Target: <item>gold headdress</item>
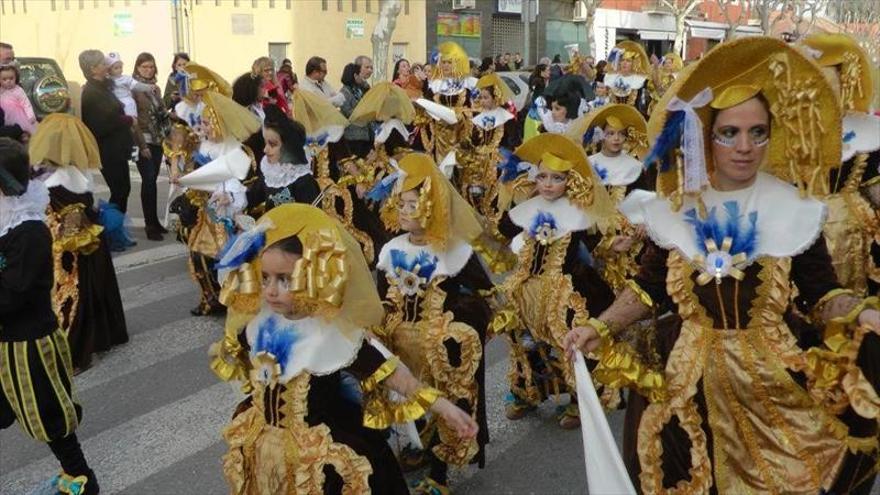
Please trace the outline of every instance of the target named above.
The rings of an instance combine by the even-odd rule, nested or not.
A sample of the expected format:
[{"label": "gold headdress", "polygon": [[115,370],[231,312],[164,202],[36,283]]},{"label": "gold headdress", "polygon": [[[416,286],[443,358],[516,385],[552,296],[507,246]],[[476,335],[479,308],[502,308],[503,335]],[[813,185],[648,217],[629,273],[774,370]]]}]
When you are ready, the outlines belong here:
[{"label": "gold headdress", "polygon": [[[797,185],[803,194],[826,194],[828,171],[839,165],[841,141],[841,117],[835,97],[817,65],[780,40],[767,37],[749,37],[722,44],[711,51],[697,63],[687,67],[660,100],[648,123],[648,136],[655,145],[648,159],[667,160],[672,153],[677,157],[674,164],[661,166],[657,184],[658,193],[671,199],[676,208],[680,206],[686,180],[676,130],[680,129],[682,113],[666,111],[671,101],[675,107],[688,106],[697,116],[703,132],[705,173],[710,176],[714,168],[711,158],[711,124],[715,110],[729,108],[745,101],[760,93],[769,103],[771,118],[771,138],[764,170],[786,181]],[[701,106],[690,104],[707,94],[708,89],[711,102]]]},{"label": "gold headdress", "polygon": [[525,161],[537,165],[542,165],[556,172],[568,172],[567,195],[570,200],[597,222],[603,231],[608,221],[615,215],[615,207],[604,186],[590,164],[583,148],[564,135],[552,133],[543,133],[528,140],[515,151],[516,156]]},{"label": "gold headdress", "polygon": [[203,99],[205,106],[202,119],[221,140],[232,137],[239,141],[244,141],[261,128],[260,121],[248,110],[230,98],[220,93],[213,91],[206,91]]},{"label": "gold headdress", "polygon": [[870,106],[874,89],[871,72],[872,68],[867,55],[854,38],[844,34],[815,34],[804,39],[803,44],[812,50],[817,52],[816,62],[823,67],[834,67],[838,70],[840,77],[840,102],[843,111],[853,110],[861,112],[867,112]]},{"label": "gold headdress", "polygon": [[442,250],[451,238],[457,238],[469,242],[474,240],[481,234],[482,228],[474,210],[458,193],[429,155],[421,153],[409,153],[399,160],[398,166],[400,175],[391,196],[387,199],[380,215],[388,230],[399,230],[399,220],[398,203],[400,194],[419,188],[419,204],[416,216],[426,230],[426,236],[430,244]]},{"label": "gold headdress", "polygon": [[405,124],[411,124],[415,114],[415,110],[409,97],[403,89],[390,82],[379,82],[365,94],[352,113],[349,119],[352,124],[365,125],[373,121],[385,122],[394,119],[400,120]]},{"label": "gold headdress", "polygon": [[[470,72],[469,58],[466,51],[458,44],[454,42],[448,41],[438,45],[439,61],[451,61],[454,65],[455,77],[461,77],[467,76]],[[438,66],[435,70],[435,77],[441,73],[438,62]]]},{"label": "gold headdress", "polygon": [[208,90],[212,90],[220,93],[227,97],[232,98],[232,87],[227,81],[215,72],[208,68],[193,62],[186,63],[185,71],[189,74],[189,87],[191,91]]},{"label": "gold headdress", "polygon": [[650,74],[650,61],[644,48],[641,44],[629,40],[625,40],[617,44],[614,50],[618,50],[618,54],[612,62],[612,65],[615,72],[619,71],[619,62],[623,60],[628,60],[632,62],[632,73],[646,76]]},{"label": "gold headdress", "polygon": [[500,105],[504,105],[509,101],[513,100],[514,97],[509,87],[505,84],[497,73],[491,73],[481,77],[476,84],[476,89],[492,88],[496,103]]},{"label": "gold headdress", "polygon": [[[666,70],[673,72],[678,72],[684,68],[684,64],[682,59],[680,55],[674,52],[669,52],[663,56],[663,61],[672,60],[672,67]],[[661,69],[665,69],[664,68],[661,64]]]},{"label": "gold headdress", "polygon": [[274,208],[262,216],[257,224],[257,228],[265,228],[265,242],[261,253],[278,241],[294,236],[299,239],[303,247],[303,254],[296,263],[291,280],[291,291],[309,306],[315,308],[313,315],[328,318],[342,318],[360,328],[379,324],[385,314],[368,267],[358,243],[347,231],[344,226],[320,209],[309,205],[294,203],[289,203]]},{"label": "gold headdress", "polygon": [[47,164],[61,167],[68,166],[73,166],[81,170],[101,168],[101,160],[97,143],[93,134],[80,119],[72,115],[63,113],[54,113],[47,116],[37,127],[35,134],[31,137],[28,148],[30,158],[32,165]]},{"label": "gold headdress", "polygon": [[309,137],[316,138],[326,133],[330,142],[338,141],[349,122],[327,99],[319,95],[306,91],[295,91],[293,99],[293,113],[295,120],[304,126]]},{"label": "gold headdress", "polygon": [[601,129],[610,124],[618,130],[622,129],[627,131],[625,147],[630,154],[639,159],[644,157],[648,149],[647,134],[647,123],[641,113],[634,106],[623,104],[610,104],[596,109],[572,122],[565,135],[575,142],[582,142],[586,133],[597,127]]}]

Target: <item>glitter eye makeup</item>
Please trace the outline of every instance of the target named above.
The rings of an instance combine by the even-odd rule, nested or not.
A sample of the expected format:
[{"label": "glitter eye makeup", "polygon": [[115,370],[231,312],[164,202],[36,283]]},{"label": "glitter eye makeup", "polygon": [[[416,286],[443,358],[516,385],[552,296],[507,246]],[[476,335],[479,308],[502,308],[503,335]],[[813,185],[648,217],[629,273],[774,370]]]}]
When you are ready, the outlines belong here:
[{"label": "glitter eye makeup", "polygon": [[[723,128],[712,133],[713,140],[715,143],[725,147],[732,148],[736,146],[736,137],[740,131],[736,128]],[[757,147],[763,147],[769,143],[769,133],[767,128],[763,126],[756,126],[748,130],[749,137],[753,145]]]}]

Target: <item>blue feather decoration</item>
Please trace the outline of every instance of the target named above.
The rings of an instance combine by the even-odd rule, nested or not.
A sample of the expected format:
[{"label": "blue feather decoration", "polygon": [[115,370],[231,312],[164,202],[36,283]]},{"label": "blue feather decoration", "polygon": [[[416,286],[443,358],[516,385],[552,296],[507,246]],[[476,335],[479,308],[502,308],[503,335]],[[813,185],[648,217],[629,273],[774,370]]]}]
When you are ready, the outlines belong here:
[{"label": "blue feather decoration", "polygon": [[607,180],[608,175],[608,171],[607,168],[605,168],[597,164],[593,164],[593,168],[597,175],[603,183]]},{"label": "blue feather decoration", "polygon": [[318,145],[316,146],[321,147],[326,146],[329,135],[326,131],[317,136],[311,137],[306,137],[306,145]]},{"label": "blue feather decoration", "polygon": [[439,53],[436,49],[431,52],[430,60],[432,65],[436,65],[439,64],[440,59],[440,55]]},{"label": "blue feather decoration", "polygon": [[609,53],[607,59],[608,63],[612,65],[613,67],[617,63],[619,59],[622,54],[621,50],[617,48],[613,48]]},{"label": "blue feather decoration", "polygon": [[281,373],[283,374],[289,357],[293,351],[294,346],[299,337],[297,334],[295,326],[291,325],[282,326],[279,322],[280,317],[273,315],[267,318],[260,323],[255,343],[253,348],[252,353],[267,352],[273,355],[276,361],[281,367]]},{"label": "blue feather decoration", "polygon": [[539,230],[546,225],[552,230],[556,230],[557,226],[554,216],[550,213],[538,211],[538,213],[533,219],[529,231],[530,237],[535,237]]},{"label": "blue feather decoration", "polygon": [[661,161],[659,171],[664,172],[669,170],[671,166],[671,162],[669,156],[671,151],[676,147],[680,146],[684,125],[685,111],[677,111],[675,112],[670,112],[663,129],[656,141],[650,152],[643,162],[645,167],[649,167],[657,161]]},{"label": "blue feather decoration", "polygon": [[219,261],[215,264],[215,269],[219,270],[226,269],[235,269],[239,267],[244,263],[253,261],[264,247],[266,238],[264,231],[250,232],[252,231],[245,231],[229,240],[221,251],[217,258]]},{"label": "blue feather decoration", "polygon": [[178,87],[178,91],[181,96],[187,96],[189,92],[189,74],[183,71],[177,71],[174,76],[174,80]]},{"label": "blue feather decoration", "polygon": [[701,220],[694,208],[685,212],[685,220],[694,227],[699,247],[704,254],[708,254],[705,244],[707,239],[712,239],[720,248],[725,238],[732,238],[732,243],[729,253],[734,256],[743,252],[750,260],[756,251],[758,238],[757,225],[758,211],[745,214],[741,213],[739,204],[735,201],[728,201],[723,204],[726,219],[719,219],[716,207],[710,208],[706,220]]},{"label": "blue feather decoration", "polygon": [[359,405],[363,403],[363,395],[360,382],[355,376],[348,372],[342,371],[340,374],[340,391],[343,398],[350,403]]},{"label": "blue feather decoration", "polygon": [[400,175],[397,171],[385,177],[378,183],[367,193],[366,197],[370,200],[377,203],[384,201],[391,193]]},{"label": "blue feather decoration", "polygon": [[843,138],[842,139],[844,143],[848,143],[856,137],[856,133],[853,129],[844,134]]},{"label": "blue feather decoration", "polygon": [[410,259],[404,251],[395,249],[391,249],[390,253],[392,266],[395,270],[400,269],[414,274],[429,281],[436,270],[439,257],[430,255],[427,251],[420,251],[418,255]]},{"label": "blue feather decoration", "polygon": [[530,167],[527,163],[522,162],[522,159],[511,151],[503,147],[498,149],[503,158],[497,167],[501,172],[500,179],[502,183],[507,183],[513,181],[522,173],[528,171]]},{"label": "blue feather decoration", "polygon": [[211,157],[200,152],[196,152],[193,156],[193,161],[199,166],[204,165],[212,161]]}]

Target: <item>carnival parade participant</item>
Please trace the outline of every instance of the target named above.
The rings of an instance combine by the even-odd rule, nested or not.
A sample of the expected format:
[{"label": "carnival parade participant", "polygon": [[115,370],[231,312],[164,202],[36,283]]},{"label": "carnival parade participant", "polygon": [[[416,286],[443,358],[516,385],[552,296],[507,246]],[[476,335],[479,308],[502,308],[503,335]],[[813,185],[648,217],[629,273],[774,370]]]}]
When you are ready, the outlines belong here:
[{"label": "carnival parade participant", "polygon": [[658,61],[655,56],[651,58],[652,62],[656,61],[652,66],[651,76],[648,80],[647,87],[651,100],[648,107],[647,115],[651,115],[656,107],[656,102],[659,101],[674,81],[680,71],[684,68],[684,64],[680,56],[674,52],[669,52]]},{"label": "carnival parade participant", "polygon": [[53,270],[52,236],[45,223],[50,194],[42,182],[29,179],[29,157],[22,146],[8,138],[0,138],[0,329],[0,429],[5,429],[17,421],[26,435],[37,441],[47,443],[63,470],[50,484],[56,492],[89,495],[100,493],[95,474],[85,459],[75,432],[82,417],[82,410],[76,399],[72,381],[73,367],[66,337],[59,325],[52,307]]},{"label": "carnival parade participant", "polygon": [[[189,81],[191,90],[201,91],[204,108],[200,124],[196,132],[200,134],[201,142],[193,159],[201,165],[192,172],[178,179],[178,184],[186,188],[186,192],[177,199],[173,210],[180,215],[187,245],[190,252],[189,261],[190,274],[200,289],[200,303],[191,312],[195,317],[225,312],[219,300],[219,287],[213,267],[214,260],[236,228],[235,218],[247,205],[247,191],[242,182],[255,168],[252,152],[240,143],[261,128],[258,119],[249,111],[219,91],[231,92],[228,84],[213,72],[189,62],[186,70],[195,72],[196,78]],[[194,219],[196,223],[189,225],[184,223],[183,219]]]},{"label": "carnival parade participant", "polygon": [[[434,386],[472,416],[480,426],[480,435],[475,439],[461,439],[454,436],[452,426],[443,419],[428,424],[421,436],[428,439],[425,454],[429,460],[430,472],[415,488],[415,493],[431,494],[448,493],[448,465],[461,466],[477,461],[481,468],[485,463],[484,447],[488,440],[485,404],[484,348],[491,309],[482,294],[492,288],[492,283],[470,244],[482,231],[474,211],[441,173],[430,156],[422,153],[409,153],[400,158],[398,177],[382,208],[382,217],[390,231],[404,231],[385,245],[380,253],[377,266],[379,294],[386,308],[385,324],[377,332],[380,338],[419,379]],[[422,454],[404,451],[401,462],[415,464]]]},{"label": "carnival parade participant", "polygon": [[642,45],[633,41],[626,40],[619,43],[609,54],[608,59],[612,69],[605,77],[604,82],[610,93],[612,103],[621,103],[636,106],[644,115],[648,108],[646,83],[651,70],[650,62]]},{"label": "carnival parade participant", "polygon": [[[606,312],[569,332],[564,343],[569,350],[591,351],[600,358],[592,377],[606,384],[630,385],[640,393],[629,398],[623,448],[633,479],[639,479],[643,493],[665,493],[670,485],[687,492],[845,493],[866,491],[872,486],[877,455],[877,421],[880,405],[876,392],[880,315],[876,298],[862,300],[838,284],[822,233],[827,206],[812,197],[831,168],[839,166],[841,141],[839,105],[817,66],[780,40],[753,36],[717,46],[671,86],[648,124],[656,143],[646,162],[659,161],[658,197],[641,204],[650,238],[638,273]],[[630,341],[619,332],[659,307],[674,308],[674,314],[654,332]]]},{"label": "carnival parade participant", "polygon": [[[241,369],[232,376],[245,376],[252,391],[223,433],[229,449],[223,460],[223,472],[233,494],[350,493],[409,493],[393,453],[378,428],[387,428],[392,422],[412,420],[430,410],[448,424],[452,435],[468,440],[477,435],[478,427],[471,417],[442,396],[437,389],[421,384],[395,356],[386,356],[370,343],[366,328],[381,323],[383,309],[359,245],[339,222],[313,206],[289,203],[268,211],[251,229],[240,234],[221,257],[218,267],[225,285],[234,287],[231,305],[257,306],[260,312],[235,335],[226,337],[222,346],[227,365]],[[343,381],[343,373],[355,377],[363,393],[363,404],[358,399],[358,391]],[[386,387],[406,397],[405,403],[388,402]]]},{"label": "carnival parade participant", "polygon": [[95,208],[92,172],[100,169],[101,161],[95,138],[82,121],[73,115],[57,113],[48,115],[41,123],[29,144],[30,158],[34,173],[49,190],[50,200],[47,222],[53,237],[53,254],[54,278],[53,305],[61,328],[67,337],[75,374],[90,367],[93,352],[107,352],[111,347],[128,342],[129,338],[116,274],[110,254],[108,238],[120,235],[113,230],[124,229],[122,215],[112,219],[107,209],[102,214]]},{"label": "carnival parade participant", "polygon": [[260,172],[257,179],[248,192],[249,205],[264,203],[264,211],[285,203],[294,202],[312,204],[319,195],[320,190],[317,182],[312,174],[312,169],[305,152],[306,132],[302,125],[289,119],[281,110],[274,106],[268,106],[265,112],[266,116],[262,131],[265,143],[264,154],[259,167]]},{"label": "carnival parade participant", "polygon": [[471,93],[475,88],[477,79],[470,76],[469,57],[461,46],[453,42],[443,42],[438,48],[439,61],[429,82],[426,98],[416,100],[415,103],[421,106],[430,117],[421,119],[419,133],[422,145],[425,151],[433,154],[436,162],[440,163],[452,150],[457,149],[457,144],[468,137],[470,132],[471,100]]},{"label": "carnival parade participant", "polygon": [[[583,141],[587,151],[593,153],[589,155],[589,162],[606,188],[615,206],[619,208],[628,194],[637,189],[644,191],[653,190],[653,174],[646,173],[640,160],[647,154],[647,122],[634,107],[622,104],[610,104],[588,114],[574,122],[570,128],[569,137],[576,141]],[[638,270],[637,258],[642,248],[643,229],[633,225],[622,214],[618,213],[608,233],[596,248],[596,257],[601,262],[603,279],[610,284],[616,294]]]},{"label": "carnival parade participant", "polygon": [[[562,339],[572,323],[579,324],[605,309],[613,298],[613,293],[592,265],[590,252],[601,239],[601,233],[614,215],[614,206],[600,180],[591,167],[582,147],[563,135],[548,133],[531,138],[515,151],[517,159],[536,165],[535,176],[536,195],[502,215],[499,224],[500,233],[512,240],[511,247],[518,257],[517,267],[500,288],[508,300],[508,307],[497,315],[492,327],[495,332],[505,332],[511,343],[510,401],[507,408],[507,417],[512,420],[520,419],[549,396],[574,391],[574,384],[570,366],[565,360]],[[572,396],[572,402],[558,414],[559,425],[567,430],[580,425],[576,400]]]},{"label": "carnival parade participant", "polygon": [[843,137],[841,165],[830,173],[829,195],[824,200],[828,206],[828,217],[823,230],[838,279],[842,286],[860,295],[875,294],[880,280],[880,271],[871,255],[880,237],[880,219],[876,213],[880,202],[871,203],[871,190],[880,191],[880,117],[868,113],[876,82],[872,82],[871,65],[867,56],[856,40],[844,34],[816,34],[802,40],[808,54],[813,55],[832,85],[839,99],[843,121],[842,129]]}]

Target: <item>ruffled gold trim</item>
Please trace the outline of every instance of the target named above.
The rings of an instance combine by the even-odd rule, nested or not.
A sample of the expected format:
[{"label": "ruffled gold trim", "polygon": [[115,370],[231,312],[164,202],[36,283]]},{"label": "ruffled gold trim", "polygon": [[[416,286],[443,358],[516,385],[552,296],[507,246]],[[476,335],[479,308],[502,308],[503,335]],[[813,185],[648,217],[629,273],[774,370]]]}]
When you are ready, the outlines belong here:
[{"label": "ruffled gold trim", "polygon": [[650,295],[645,291],[632,279],[628,279],[625,283],[628,288],[634,292],[642,303],[649,308],[655,308],[654,302]]},{"label": "ruffled gold trim", "polygon": [[371,376],[366,379],[361,381],[361,386],[364,393],[369,393],[375,390],[379,385],[383,381],[394,373],[400,364],[400,360],[396,357],[394,357],[385,361]]},{"label": "ruffled gold trim", "polygon": [[652,369],[646,364],[641,362],[634,350],[628,344],[620,342],[614,343],[608,340],[603,339],[603,344],[593,353],[599,362],[593,373],[595,379],[606,385],[614,388],[633,387],[642,395],[648,398],[650,402],[662,401],[666,395],[665,380],[662,373]]},{"label": "ruffled gold trim", "polygon": [[418,390],[407,402],[396,403],[387,398],[386,394],[374,392],[365,397],[363,421],[364,426],[374,429],[384,429],[393,425],[415,420],[422,417],[442,395],[440,391],[431,387],[424,387]]}]

